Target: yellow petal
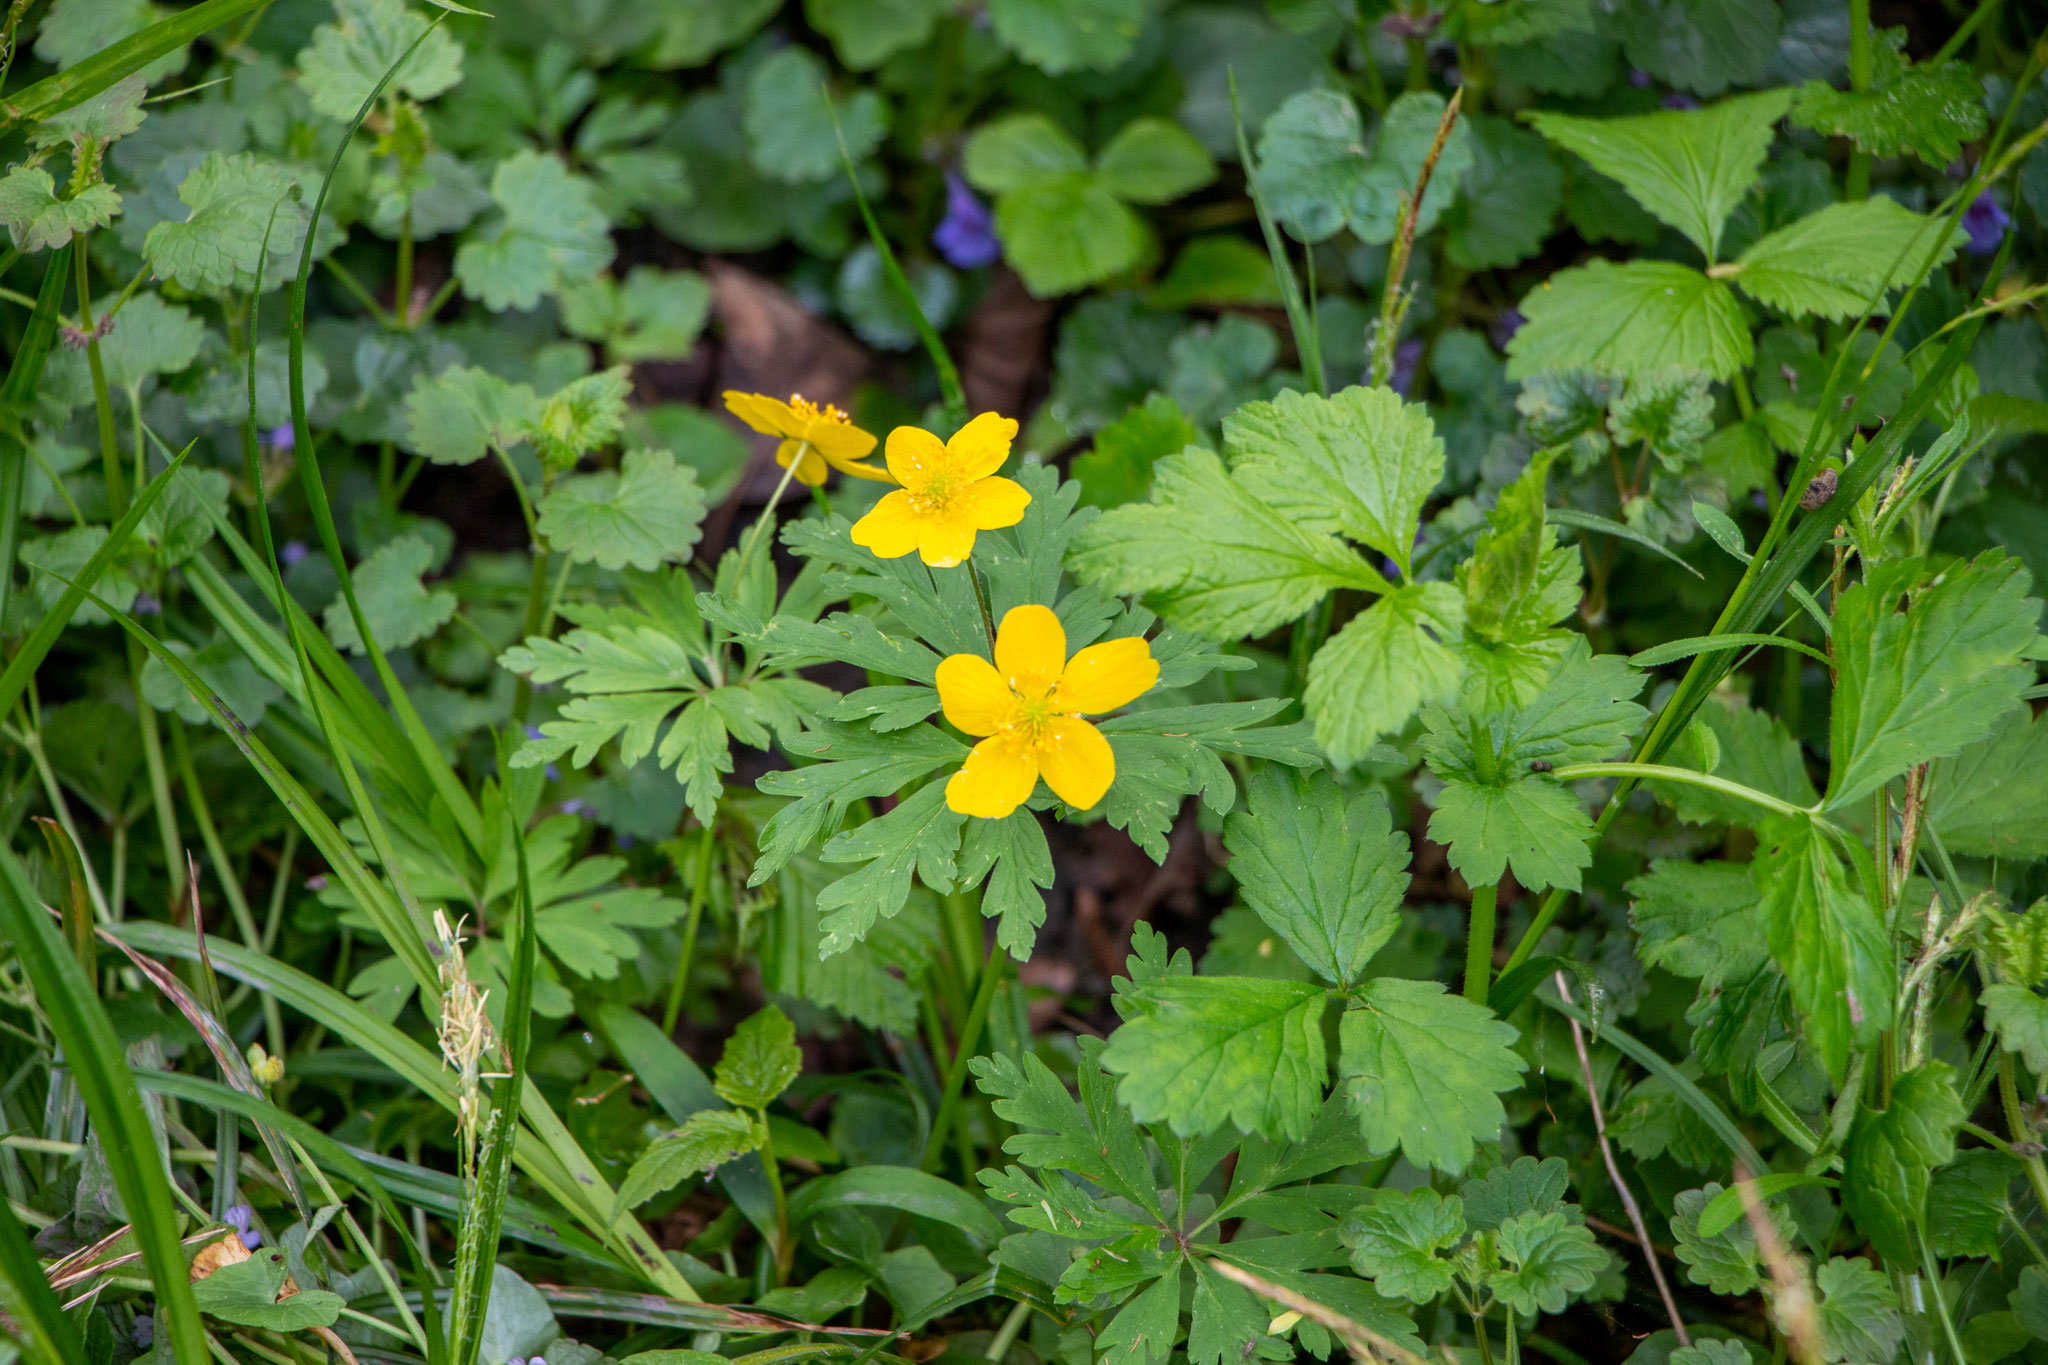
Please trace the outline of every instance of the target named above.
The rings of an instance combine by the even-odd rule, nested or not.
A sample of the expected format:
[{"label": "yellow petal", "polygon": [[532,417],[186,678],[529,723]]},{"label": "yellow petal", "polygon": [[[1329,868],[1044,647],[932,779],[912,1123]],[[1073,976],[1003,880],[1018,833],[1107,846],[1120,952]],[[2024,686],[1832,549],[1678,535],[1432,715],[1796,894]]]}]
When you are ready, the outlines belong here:
[{"label": "yellow petal", "polygon": [[944,443],[957,477],[963,479],[981,479],[993,474],[1006,460],[1018,429],[1018,422],[988,411],[975,417]]},{"label": "yellow petal", "polygon": [[1038,778],[1038,761],[1031,747],[1009,734],[983,740],[973,748],[961,769],[948,780],[946,791],[947,806],[956,813],[985,818],[1005,818],[1030,797]]},{"label": "yellow petal", "polygon": [[1148,643],[1143,637],[1127,637],[1091,645],[1075,654],[1067,664],[1058,685],[1057,700],[1062,710],[1093,714],[1107,712],[1128,704],[1151,688],[1159,677],[1159,664],[1151,657]]},{"label": "yellow petal", "polygon": [[960,489],[951,500],[950,509],[980,530],[1000,529],[1019,524],[1031,500],[1029,492],[1013,480],[997,476],[985,478]]},{"label": "yellow petal", "polygon": [[972,554],[976,533],[972,523],[948,512],[929,516],[924,525],[919,550],[923,563],[935,568],[951,568],[965,561]]},{"label": "yellow petal", "polygon": [[729,411],[758,433],[780,436],[795,436],[801,432],[803,422],[788,404],[765,395],[726,390],[722,396]]},{"label": "yellow petal", "polygon": [[1112,783],[1115,773],[1115,758],[1109,742],[1091,723],[1075,718],[1065,718],[1053,722],[1037,752],[1038,765],[1047,784],[1063,801],[1079,810],[1088,810],[1100,801]]},{"label": "yellow petal", "polygon": [[908,493],[898,490],[885,494],[868,513],[853,525],[850,535],[854,543],[872,551],[881,558],[897,558],[918,550],[926,532],[927,520]]},{"label": "yellow petal", "polygon": [[885,447],[885,459],[890,472],[900,484],[915,491],[922,491],[936,473],[945,466],[946,448],[933,433],[915,427],[899,426],[890,432]]},{"label": "yellow petal", "polygon": [[935,680],[946,719],[965,733],[977,736],[993,735],[1011,720],[1017,708],[1017,699],[993,665],[978,654],[953,654],[938,664]]},{"label": "yellow petal", "polygon": [[841,462],[865,458],[875,447],[878,441],[874,435],[858,427],[839,421],[816,420],[810,423],[806,434],[827,461],[843,467]]},{"label": "yellow petal", "polygon": [[1042,698],[1059,680],[1067,659],[1064,629],[1055,613],[1044,605],[1028,604],[1009,609],[999,626],[995,650],[995,666],[1010,689],[1023,698]]},{"label": "yellow petal", "polygon": [[860,461],[832,461],[833,465],[845,474],[869,480],[894,485],[897,481],[883,468]]},{"label": "yellow petal", "polygon": [[810,486],[816,486],[823,483],[829,473],[826,464],[817,451],[799,440],[790,439],[780,442],[775,453],[777,465],[789,469],[792,457],[799,457],[794,474],[795,481]]}]

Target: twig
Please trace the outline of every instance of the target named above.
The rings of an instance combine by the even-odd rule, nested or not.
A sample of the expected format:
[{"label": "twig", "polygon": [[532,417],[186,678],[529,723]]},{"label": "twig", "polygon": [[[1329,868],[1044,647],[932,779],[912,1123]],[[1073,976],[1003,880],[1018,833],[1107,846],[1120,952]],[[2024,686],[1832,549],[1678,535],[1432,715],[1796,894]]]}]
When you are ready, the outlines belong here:
[{"label": "twig", "polygon": [[1389,1357],[1406,1365],[1429,1365],[1425,1359],[1389,1338],[1288,1288],[1220,1258],[1212,1257],[1203,1262],[1208,1268],[1268,1299],[1317,1323],[1339,1337],[1354,1357],[1368,1365],[1378,1365],[1381,1360]]},{"label": "twig", "polygon": [[1372,348],[1370,382],[1375,387],[1389,383],[1397,337],[1410,301],[1402,286],[1411,253],[1421,206],[1439,158],[1461,112],[1463,86],[1452,95],[1442,116],[1433,141],[1421,167],[1413,191],[1404,198],[1396,236],[1389,258],[1381,311]]},{"label": "twig", "polygon": [[[1639,1205],[1621,1172],[1608,1137],[1604,1115],[1583,1031],[1576,1018],[1566,1017],[1585,1081],[1595,1124],[1597,1140],[1607,1170],[1635,1231],[1637,1242],[1680,1345],[1690,1347],[1690,1337],[1663,1272]],[[1571,1005],[1572,1000],[1565,974],[1561,970],[1555,974],[1555,984],[1564,1002]]]},{"label": "twig", "polygon": [[1742,1201],[1745,1215],[1755,1236],[1759,1252],[1770,1271],[1775,1289],[1772,1306],[1777,1323],[1790,1339],[1793,1354],[1801,1365],[1819,1365],[1822,1360],[1818,1323],[1812,1292],[1801,1264],[1789,1252],[1770,1218],[1756,1197],[1752,1177],[1746,1166],[1738,1161],[1733,1172],[1734,1185]]}]

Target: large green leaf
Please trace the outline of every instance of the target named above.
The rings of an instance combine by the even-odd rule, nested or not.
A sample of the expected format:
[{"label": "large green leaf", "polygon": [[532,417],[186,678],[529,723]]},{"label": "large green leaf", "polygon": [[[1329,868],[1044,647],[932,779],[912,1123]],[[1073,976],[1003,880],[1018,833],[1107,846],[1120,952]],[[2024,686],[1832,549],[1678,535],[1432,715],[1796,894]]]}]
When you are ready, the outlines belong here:
[{"label": "large green leaf", "polygon": [[1757,300],[1794,316],[1817,315],[1834,320],[1859,315],[1874,305],[1882,305],[1885,291],[1917,284],[1928,267],[1947,261],[1964,238],[1960,230],[1944,237],[1945,224],[1905,208],[1879,194],[1863,200],[1830,205],[1760,239],[1745,250],[1732,266],[1736,285]]},{"label": "large green leaf", "polygon": [[1774,957],[1790,983],[1793,999],[1806,1021],[1808,1038],[1836,1080],[1843,1076],[1851,1047],[1864,1045],[1889,1025],[1895,983],[1892,953],[1880,920],[1812,818],[1777,816],[1759,829],[1759,847],[1752,868],[1762,925]]},{"label": "large green leaf", "polygon": [[1618,265],[1604,260],[1558,273],[1526,295],[1519,306],[1527,320],[1509,342],[1508,379],[1519,380],[1552,369],[1588,369],[1629,379],[1666,369],[1694,370],[1725,380],[1749,364],[1754,349],[1742,307],[1726,283],[1679,264],[1639,259]]},{"label": "large green leaf", "polygon": [[1140,1122],[1164,1122],[1182,1136],[1206,1134],[1230,1122],[1242,1131],[1295,1140],[1305,1136],[1321,1106],[1327,1075],[1322,1026],[1327,994],[1311,983],[1255,978],[1207,978],[1163,978],[1127,988],[1117,998],[1126,1021],[1113,1032],[1102,1056],[1104,1067],[1123,1076],[1118,1094]]},{"label": "large green leaf", "polygon": [[1314,655],[1301,701],[1315,727],[1317,741],[1336,765],[1359,762],[1384,735],[1401,731],[1422,704],[1449,702],[1465,677],[1466,661],[1454,646],[1463,630],[1465,601],[1455,588],[1439,582],[1420,582],[1397,587],[1352,619]]},{"label": "large green leaf", "polygon": [[2048,719],[2034,717],[2017,707],[2003,717],[1986,737],[1935,764],[1926,817],[1952,853],[2011,859],[2048,858]]},{"label": "large green leaf", "polygon": [[1943,1062],[1931,1061],[1902,1072],[1894,1081],[1885,1110],[1860,1112],[1844,1151],[1843,1202],[1854,1222],[1887,1259],[1911,1263],[1918,1252],[1914,1230],[1924,1226],[1931,1171],[1954,1158],[1956,1134],[1968,1115],[1956,1090],[1954,1070]]},{"label": "large green leaf", "polygon": [[1440,983],[1383,978],[1363,986],[1341,1021],[1339,1068],[1347,1098],[1368,1143],[1377,1151],[1399,1150],[1416,1166],[1458,1173],[1471,1163],[1476,1143],[1496,1138],[1506,1115],[1497,1093],[1515,1089],[1527,1064],[1512,1048],[1519,1034],[1485,1007],[1446,992]]}]

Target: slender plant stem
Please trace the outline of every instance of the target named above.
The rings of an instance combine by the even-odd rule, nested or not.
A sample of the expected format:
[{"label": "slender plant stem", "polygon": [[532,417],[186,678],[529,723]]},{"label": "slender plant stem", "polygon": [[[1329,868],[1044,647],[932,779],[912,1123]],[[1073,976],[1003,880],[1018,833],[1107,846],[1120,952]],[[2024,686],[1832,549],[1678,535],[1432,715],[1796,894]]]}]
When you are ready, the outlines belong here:
[{"label": "slender plant stem", "polygon": [[1817,824],[1823,824],[1812,811],[1730,780],[1685,767],[1627,762],[1598,762],[1565,766],[1554,769],[1551,775],[1561,781],[1606,777],[1665,780],[1710,789],[1748,802],[1782,815],[1801,815],[1813,817]]},{"label": "slender plant stem", "polygon": [[143,696],[141,674],[145,655],[139,644],[130,636],[128,643],[131,685],[135,696],[136,711],[151,799],[165,860],[165,873],[171,889],[170,902],[174,905],[186,894],[188,875],[182,840],[169,786],[168,773],[156,710]]},{"label": "slender plant stem", "polygon": [[715,829],[708,824],[703,830],[698,859],[687,915],[683,941],[664,1012],[663,1032],[672,1035],[679,1019],[695,948],[707,893],[714,848]]},{"label": "slender plant stem", "polygon": [[[2022,1114],[2011,1053],[2000,1051],[1997,1062],[1997,1077],[2001,1103],[2013,1143],[2038,1143],[2037,1138]],[[2048,1171],[2039,1155],[2022,1158],[2029,1182],[2044,1212],[2048,1212]]]},{"label": "slender plant stem", "polygon": [[92,313],[90,276],[87,234],[79,234],[74,243],[75,282],[80,328],[87,339],[86,348],[89,371],[94,395],[98,434],[110,513],[117,519],[126,512],[127,500],[109,390]]},{"label": "slender plant stem", "polygon": [[1006,1358],[1029,1317],[1030,1305],[1028,1301],[1021,1300],[1014,1304],[984,1353],[984,1359],[991,1362],[1001,1362]]},{"label": "slender plant stem", "polygon": [[920,1169],[930,1171],[937,1165],[949,1132],[959,1110],[969,1062],[976,1052],[996,989],[1003,976],[1000,960],[1001,948],[992,937],[982,970],[979,984],[958,1038],[954,1054],[944,1079],[944,1093],[920,1162]]},{"label": "slender plant stem", "polygon": [[[787,1284],[793,1266],[794,1254],[785,1191],[771,1140],[760,1146],[759,1154],[770,1185],[776,1222],[775,1282],[778,1288]],[[754,1116],[765,1132],[768,1122],[765,1110],[758,1110]]]},{"label": "slender plant stem", "polygon": [[[1850,45],[1849,60],[1850,83],[1852,91],[1860,93],[1869,90],[1872,76],[1872,39],[1870,21],[1870,0],[1849,0]],[[1846,174],[1845,199],[1860,200],[1868,196],[1872,157],[1869,152],[1856,149],[1851,152]]]},{"label": "slender plant stem", "polygon": [[1480,1006],[1486,1004],[1490,985],[1494,943],[1498,884],[1487,883],[1473,887],[1464,979],[1464,996]]}]

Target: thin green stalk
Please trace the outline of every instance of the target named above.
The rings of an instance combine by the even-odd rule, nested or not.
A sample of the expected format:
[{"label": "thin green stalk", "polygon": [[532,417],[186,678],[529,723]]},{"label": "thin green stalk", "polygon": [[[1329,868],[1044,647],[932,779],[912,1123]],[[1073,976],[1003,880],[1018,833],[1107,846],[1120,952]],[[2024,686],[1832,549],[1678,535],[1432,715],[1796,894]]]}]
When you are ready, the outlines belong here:
[{"label": "thin green stalk", "polygon": [[984,1359],[990,1362],[1000,1362],[1006,1359],[1011,1349],[1028,1320],[1031,1306],[1027,1300],[1018,1300],[1007,1315],[984,1353]]},{"label": "thin green stalk", "polygon": [[1967,1355],[1958,1335],[1942,1288],[1943,1282],[1922,1223],[1915,1221],[1913,1226],[1919,1245],[1923,1273],[1928,1281],[1927,1294],[1932,1300],[1933,1309],[1953,1358],[1953,1365],[1968,1365]]},{"label": "thin green stalk", "polygon": [[1657,764],[1619,761],[1568,765],[1553,769],[1551,776],[1561,781],[1608,777],[1636,780],[1664,780],[1713,790],[1783,815],[1813,817],[1817,826],[1833,829],[1812,811],[1736,782],[1688,768]]},{"label": "thin green stalk", "polygon": [[672,980],[663,1018],[663,1033],[672,1036],[678,1022],[700,927],[702,912],[707,894],[714,847],[715,829],[707,824],[702,833],[698,862],[692,888],[682,946]]},{"label": "thin green stalk", "polygon": [[[1849,75],[1851,90],[1858,93],[1867,92],[1871,83],[1873,66],[1869,0],[1849,0],[1850,45],[1849,60]],[[1871,153],[1855,148],[1851,153],[1846,174],[1845,199],[1864,200],[1868,195],[1872,157]]]},{"label": "thin green stalk", "polygon": [[[779,1288],[787,1284],[793,1267],[794,1253],[785,1190],[771,1141],[763,1143],[758,1151],[772,1194],[776,1226],[775,1269],[775,1284]],[[764,1109],[755,1112],[756,1122],[766,1129],[768,1119]]]},{"label": "thin green stalk", "polygon": [[111,396],[100,351],[92,310],[89,273],[88,234],[78,234],[73,243],[75,282],[80,327],[87,339],[86,352],[94,398],[97,428],[109,507],[114,516],[119,517],[126,507],[125,484],[111,403]]},{"label": "thin green stalk", "polygon": [[920,1170],[931,1171],[936,1167],[959,1109],[970,1060],[976,1053],[997,986],[1004,975],[1000,965],[1001,948],[992,937],[982,969],[979,985],[958,1038],[955,1052],[946,1072],[940,1107],[920,1161]]},{"label": "thin green stalk", "polygon": [[1486,883],[1472,888],[1472,896],[1463,992],[1466,998],[1481,1006],[1487,1003],[1491,975],[1498,889],[1497,884]]},{"label": "thin green stalk", "polygon": [[806,441],[799,444],[763,511],[749,530],[748,536],[742,545],[734,576],[735,584],[742,582],[767,525],[772,521],[777,508],[804,456],[811,451],[810,443]]},{"label": "thin green stalk", "polygon": [[[1997,1063],[1997,1076],[2001,1105],[2013,1143],[2034,1144],[2038,1139],[2024,1117],[2020,1104],[2011,1053],[2000,1050]],[[2048,1170],[2039,1154],[2022,1159],[2031,1188],[2044,1213],[2048,1213]]]},{"label": "thin green stalk", "polygon": [[187,874],[182,840],[169,787],[168,772],[155,708],[142,695],[141,675],[145,656],[140,646],[131,638],[127,643],[130,665],[130,673],[150,795],[165,862],[165,874],[170,884],[172,905],[179,903],[186,891]]}]

